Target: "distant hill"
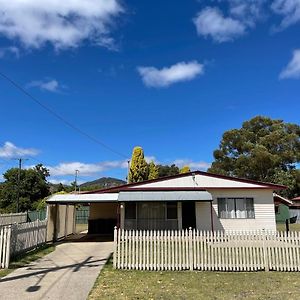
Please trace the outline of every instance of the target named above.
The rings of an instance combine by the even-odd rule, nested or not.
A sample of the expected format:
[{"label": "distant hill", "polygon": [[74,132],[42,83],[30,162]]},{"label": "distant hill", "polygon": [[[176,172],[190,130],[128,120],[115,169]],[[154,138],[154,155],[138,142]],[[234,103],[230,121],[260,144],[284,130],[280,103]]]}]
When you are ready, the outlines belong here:
[{"label": "distant hill", "polygon": [[118,179],[109,177],[103,177],[96,180],[84,183],[80,185],[80,189],[83,190],[101,189],[105,188],[109,188],[119,186],[127,183],[123,180]]},{"label": "distant hill", "polygon": [[[126,182],[122,180],[114,178],[108,177],[103,177],[93,181],[82,183],[84,184],[79,185],[80,192],[81,191],[88,191],[100,189],[109,188],[119,186],[125,184],[126,184]],[[50,188],[50,192],[51,194],[62,191],[69,192],[75,191],[74,190],[74,186],[62,184],[55,184],[49,183]]]}]

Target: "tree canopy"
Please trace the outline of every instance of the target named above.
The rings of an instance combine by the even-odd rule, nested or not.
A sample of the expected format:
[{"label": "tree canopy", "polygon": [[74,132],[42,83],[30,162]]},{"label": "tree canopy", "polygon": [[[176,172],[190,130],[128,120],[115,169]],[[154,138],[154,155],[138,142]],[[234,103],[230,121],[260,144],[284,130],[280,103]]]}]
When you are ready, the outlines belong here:
[{"label": "tree canopy", "polygon": [[157,179],[159,176],[159,169],[157,165],[155,165],[155,164],[152,160],[149,164],[149,173],[148,178],[149,180],[153,179]]},{"label": "tree canopy", "polygon": [[[49,170],[43,167],[40,163],[33,168],[27,169],[22,169],[20,172],[20,182],[19,205],[19,211],[25,211],[34,209],[38,201],[44,198],[49,195],[49,185],[47,181],[47,177],[49,176]],[[2,185],[0,193],[0,209],[4,211],[11,212],[15,212],[17,207],[18,187],[18,176],[19,168],[11,168],[4,173],[3,176],[5,180]]]},{"label": "tree canopy", "polygon": [[230,130],[224,133],[218,149],[214,151],[214,156],[215,160],[208,171],[214,173],[239,177],[288,185],[289,189],[284,196],[294,197],[299,191],[299,170],[295,169],[300,160],[300,126],[296,124],[286,123],[282,120],[276,120],[261,116],[257,116],[243,123],[242,128]]},{"label": "tree canopy", "polygon": [[148,179],[149,169],[149,168],[144,156],[144,152],[142,148],[140,147],[135,147],[133,150],[130,166],[129,173],[129,183],[133,183],[143,181]]},{"label": "tree canopy", "polygon": [[187,166],[183,166],[180,170],[180,174],[191,172],[190,167],[186,165]]},{"label": "tree canopy", "polygon": [[157,165],[158,169],[159,177],[171,176],[179,174],[179,168],[174,164],[170,165],[172,166],[166,165]]}]

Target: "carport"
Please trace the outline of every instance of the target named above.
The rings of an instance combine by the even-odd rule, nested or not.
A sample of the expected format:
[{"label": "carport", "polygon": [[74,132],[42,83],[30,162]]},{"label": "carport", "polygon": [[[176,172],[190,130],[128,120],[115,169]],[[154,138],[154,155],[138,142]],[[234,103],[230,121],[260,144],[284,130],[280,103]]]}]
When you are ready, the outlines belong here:
[{"label": "carport", "polygon": [[90,212],[88,228],[88,234],[112,234],[113,232],[114,226],[118,226],[120,218],[119,216],[118,193],[104,193],[102,194],[57,194],[50,197],[47,201],[48,217],[47,236],[48,240],[58,240],[66,237],[71,234],[75,234],[76,205],[85,204],[90,204]]}]

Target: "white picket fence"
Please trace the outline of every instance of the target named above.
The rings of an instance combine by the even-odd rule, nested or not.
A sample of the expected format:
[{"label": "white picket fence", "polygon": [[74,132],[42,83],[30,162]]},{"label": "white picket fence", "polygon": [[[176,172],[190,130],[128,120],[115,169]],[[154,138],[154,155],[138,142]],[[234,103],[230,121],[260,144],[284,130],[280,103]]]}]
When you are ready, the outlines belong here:
[{"label": "white picket fence", "polygon": [[0,214],[0,226],[9,225],[16,223],[23,223],[27,222],[27,212],[23,212],[25,213],[16,213],[4,214]]},{"label": "white picket fence", "polygon": [[268,232],[263,231],[241,232],[234,232],[230,233],[193,230],[165,231],[149,231],[127,230],[115,229],[114,234],[114,253],[113,262],[114,268],[121,269],[150,270],[196,270],[227,271],[256,271],[263,270],[267,271],[271,270],[276,271],[300,271],[300,232]]},{"label": "white picket fence", "polygon": [[10,244],[11,230],[10,226],[2,226],[4,227],[0,227],[0,269],[3,268],[8,268],[9,264],[10,254]]},{"label": "white picket fence", "polygon": [[20,254],[35,248],[42,244],[46,242],[47,230],[47,220],[41,221],[37,220],[37,221],[26,223],[9,225],[0,227],[0,268],[7,268],[9,264],[10,257]]}]

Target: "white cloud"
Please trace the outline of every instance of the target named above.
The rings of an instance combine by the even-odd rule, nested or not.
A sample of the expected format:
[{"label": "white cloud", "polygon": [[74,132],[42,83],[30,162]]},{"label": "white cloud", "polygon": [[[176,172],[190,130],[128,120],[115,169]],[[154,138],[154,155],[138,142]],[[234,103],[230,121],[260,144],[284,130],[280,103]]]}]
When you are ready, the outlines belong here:
[{"label": "white cloud", "polygon": [[13,55],[17,58],[19,58],[20,54],[20,52],[18,48],[13,46],[9,47],[4,47],[0,48],[0,58],[4,58],[6,56]]},{"label": "white cloud", "polygon": [[56,178],[52,178],[47,181],[53,184],[57,184],[62,183],[64,185],[70,185],[73,181],[74,183],[74,178],[73,180],[69,180]]},{"label": "white cloud", "polygon": [[79,44],[85,40],[89,40],[95,43],[108,48],[112,47],[114,42],[110,35],[110,30],[113,24],[113,19],[120,14],[123,10],[118,0],[45,0],[41,1],[35,0],[0,0],[0,34],[12,40],[19,39],[24,46],[31,48],[38,48],[48,43],[52,44],[56,49],[60,49],[79,46]]},{"label": "white cloud", "polygon": [[271,8],[275,13],[280,15],[284,17],[278,29],[284,29],[299,22],[300,20],[300,0],[274,0],[271,6]]},{"label": "white cloud", "polygon": [[213,40],[220,43],[223,42],[231,41],[245,34],[246,30],[246,26],[240,21],[236,19],[229,17],[224,17],[223,13],[217,8],[210,7],[206,7],[206,8],[199,12],[197,16],[193,20],[197,30],[197,33],[206,37],[210,36]]},{"label": "white cloud", "polygon": [[298,49],[293,52],[293,56],[291,60],[288,64],[280,74],[279,78],[282,79],[292,78],[295,79],[300,78],[300,49]]},{"label": "white cloud", "polygon": [[161,69],[158,69],[154,67],[138,67],[138,71],[141,76],[143,81],[146,86],[151,87],[167,87],[173,84],[178,82],[191,80],[195,78],[196,76],[204,73],[204,66],[196,61],[192,61],[190,62],[180,62],[176,64],[169,67],[165,67]]},{"label": "white cloud", "polygon": [[229,12],[232,18],[233,17],[239,19],[242,23],[250,27],[253,27],[257,21],[263,18],[265,14],[264,10],[265,6],[265,5],[268,0],[246,0],[248,1],[242,0],[227,0],[229,3]]},{"label": "white cloud", "polygon": [[57,80],[53,79],[48,79],[46,80],[36,80],[29,83],[27,85],[28,88],[36,87],[40,89],[41,90],[45,90],[51,92],[59,92],[66,88],[64,85],[59,84],[59,83]]},{"label": "white cloud", "polygon": [[96,163],[85,163],[79,162],[61,163],[56,166],[47,166],[50,172],[51,177],[52,176],[60,176],[73,175],[75,174],[75,170],[79,170],[80,177],[81,176],[88,176],[105,171],[106,170],[121,168],[127,168],[127,160],[123,160],[125,161],[108,161]]},{"label": "white cloud", "polygon": [[189,166],[191,170],[202,170],[206,171],[211,165],[212,164],[207,162],[201,161],[197,162],[192,160],[186,159],[178,159],[176,160],[172,163],[176,165],[180,168],[182,168],[184,166]]},{"label": "white cloud", "polygon": [[38,154],[40,152],[36,149],[30,148],[21,148],[14,145],[13,143],[9,142],[5,142],[3,146],[4,147],[0,147],[0,157],[5,158],[17,158],[27,156],[34,156]]}]

